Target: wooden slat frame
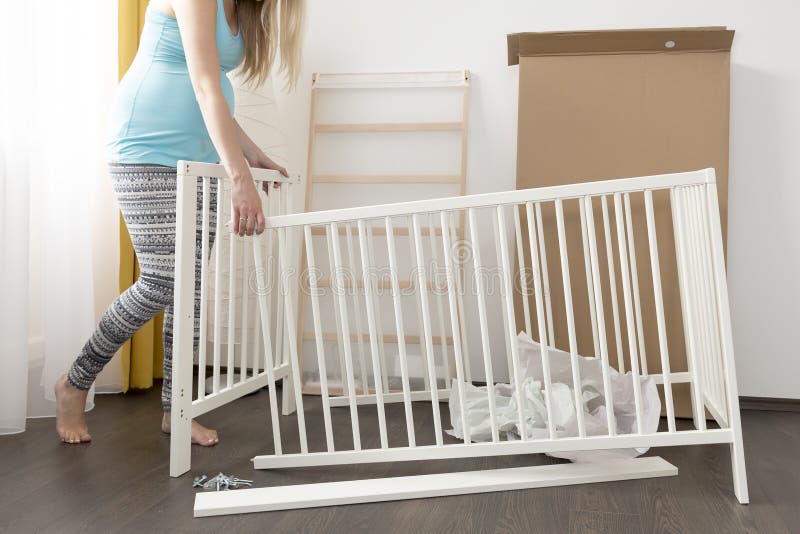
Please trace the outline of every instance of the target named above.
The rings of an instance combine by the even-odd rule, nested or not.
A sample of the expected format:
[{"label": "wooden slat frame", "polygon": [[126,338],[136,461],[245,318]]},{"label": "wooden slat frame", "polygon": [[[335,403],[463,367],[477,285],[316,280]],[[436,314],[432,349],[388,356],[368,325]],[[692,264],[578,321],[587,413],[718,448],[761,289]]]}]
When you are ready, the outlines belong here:
[{"label": "wooden slat frame", "polygon": [[462,122],[414,122],[402,123],[399,122],[395,123],[336,123],[316,124],[315,129],[316,133],[364,133],[387,132],[409,132],[432,131],[461,131],[462,127]]},{"label": "wooden slat frame", "polygon": [[[324,74],[313,74],[312,81],[305,203],[305,211],[309,212],[313,203],[314,185],[319,184],[452,184],[458,186],[458,195],[463,196],[466,192],[468,114],[470,102],[470,71],[465,70],[403,73]],[[405,132],[443,132],[458,132],[461,136],[461,149],[460,168],[458,174],[372,174],[368,175],[316,174],[314,166],[316,138],[318,134],[351,134]],[[332,90],[432,88],[463,87],[461,121],[450,122],[342,123],[318,123],[319,91]],[[304,331],[307,294],[301,291],[297,320],[298,349],[302,373],[304,342],[314,339]],[[464,239],[464,217],[462,213],[456,225],[457,239]],[[410,236],[409,227],[398,226],[393,228],[393,236]],[[423,342],[420,335],[411,336],[405,335],[404,340],[411,345]],[[324,236],[325,227],[311,226],[311,236]],[[398,342],[398,334],[383,334],[384,343]],[[412,280],[398,280],[399,287],[404,288],[413,286],[416,282]],[[375,235],[386,235],[385,227],[377,226],[370,231]],[[301,253],[301,273],[306,267],[306,253],[304,249]],[[445,336],[444,345],[454,345],[453,336]],[[318,280],[318,287],[324,287],[331,282],[325,278]],[[303,392],[311,394],[316,392],[303,383]],[[429,235],[430,228],[420,228],[422,236]],[[436,236],[442,236],[442,229],[437,227],[433,230]],[[338,235],[346,235],[344,226],[337,229]],[[352,340],[359,340],[358,333],[351,333]],[[358,289],[363,289],[363,281],[355,283]],[[460,266],[455,276],[463,276]],[[434,336],[439,344],[442,340],[441,336]],[[433,289],[433,282],[428,282],[429,289]],[[379,281],[378,286],[382,288],[383,281]],[[387,289],[390,281],[385,281]]]},{"label": "wooden slat frame", "polygon": [[325,183],[375,184],[461,184],[462,180],[461,175],[415,175],[318,175],[314,177],[314,184]]}]

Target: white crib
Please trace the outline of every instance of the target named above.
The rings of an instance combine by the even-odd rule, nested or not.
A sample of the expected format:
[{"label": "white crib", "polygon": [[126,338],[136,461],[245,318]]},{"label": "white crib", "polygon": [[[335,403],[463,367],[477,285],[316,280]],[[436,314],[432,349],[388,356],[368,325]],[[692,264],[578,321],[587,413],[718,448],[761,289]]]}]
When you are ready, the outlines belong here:
[{"label": "white crib", "polygon": [[[734,493],[741,504],[748,500],[716,183],[713,168],[692,172],[307,213],[275,215],[274,200],[265,200],[268,228],[260,237],[234,238],[245,244],[243,256],[252,258],[253,275],[241,294],[258,302],[253,314],[259,336],[251,358],[240,359],[240,383],[215,384],[212,394],[193,394],[194,246],[208,247],[207,239],[196,240],[196,175],[226,180],[221,167],[181,161],[179,169],[176,306],[170,475],[178,476],[190,469],[190,419],[266,385],[269,389],[273,450],[252,459],[258,469],[720,443],[730,444]],[[594,464],[569,464],[197,494],[195,516],[410,498],[670,475],[678,470],[656,456]],[[505,377],[513,390],[522,391],[523,373],[517,341],[518,330],[540,341],[546,420],[538,435],[529,432],[521,401],[517,403],[518,440],[505,439],[496,422],[494,388],[486,388],[492,437],[487,441],[472,441],[464,399],[468,382],[492,384]],[[605,410],[606,432],[600,436],[586,427],[573,303],[586,298],[593,331],[593,355],[601,365],[604,402],[612,407],[611,375],[629,368],[635,407],[631,432],[618,433],[614,409]],[[555,424],[549,352],[558,344],[553,321],[565,323],[566,341],[561,341],[571,360],[571,381],[577,427],[573,436]],[[665,316],[663,283],[677,283],[688,369],[671,370],[666,328],[679,319]],[[667,422],[654,432],[644,431],[641,378],[652,377],[661,388]],[[569,225],[564,212],[580,214],[580,238],[587,292],[574,292],[575,263],[570,267]],[[661,369],[647,371],[642,334],[642,305],[652,303]],[[679,429],[675,418],[673,385],[689,383],[694,429]],[[455,387],[463,437],[456,443],[444,433],[441,403],[449,400]],[[662,280],[658,236],[675,240],[678,280]],[[289,444],[281,435],[275,380],[283,379],[283,415],[296,412],[298,442]],[[310,300],[312,337],[298,340],[295,317],[300,290]],[[543,237],[547,231],[557,234],[560,272],[548,272]],[[654,196],[671,211],[671,228],[656,226]],[[319,383],[320,396],[302,396],[302,367]],[[349,433],[334,433],[333,414],[340,409],[349,412]],[[307,414],[324,429],[324,440],[308,440]],[[206,358],[202,316],[198,384],[205,380]],[[218,336],[214,337],[213,377],[223,368]],[[386,417],[389,403],[402,403],[404,416],[398,422]],[[523,324],[517,325],[513,294],[521,291]],[[363,421],[377,417],[377,435],[363,435]],[[639,278],[652,277],[652,295],[640,295]],[[297,274],[295,254],[303,250],[309,270]],[[356,314],[366,316],[367,332],[352,331]],[[561,303],[551,298],[550,277],[563,289]],[[642,227],[635,226],[631,204],[643,210]],[[411,404],[422,401],[429,405],[422,420]],[[356,358],[355,343],[367,343],[366,359]],[[400,273],[413,273],[414,284],[400,286]],[[232,282],[217,268],[215,287]],[[433,432],[431,440],[418,439],[420,425]],[[554,228],[547,228],[543,210],[554,214]],[[233,365],[233,339],[229,339],[228,367]],[[207,299],[205,277],[201,275],[201,299]],[[648,270],[636,268],[645,254]],[[456,238],[463,223],[465,240]],[[635,247],[637,233],[645,246]],[[277,180],[273,173],[258,179]],[[707,425],[706,410],[715,422]]]}]

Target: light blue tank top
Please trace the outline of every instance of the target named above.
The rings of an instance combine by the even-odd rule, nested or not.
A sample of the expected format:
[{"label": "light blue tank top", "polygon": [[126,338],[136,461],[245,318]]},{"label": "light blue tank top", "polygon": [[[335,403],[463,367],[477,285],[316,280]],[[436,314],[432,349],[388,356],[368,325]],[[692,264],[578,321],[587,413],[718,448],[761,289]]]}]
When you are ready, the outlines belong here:
[{"label": "light blue tank top", "polygon": [[[157,164],[175,167],[179,159],[214,163],[220,160],[208,133],[191,82],[176,18],[148,7],[138,50],[134,60],[119,85],[110,116],[107,146],[107,155],[110,161],[122,163]],[[234,91],[226,73],[238,66],[244,55],[244,46],[240,27],[235,37],[231,32],[225,15],[223,0],[217,0],[216,40],[220,61],[220,84],[231,114],[234,109]]]}]

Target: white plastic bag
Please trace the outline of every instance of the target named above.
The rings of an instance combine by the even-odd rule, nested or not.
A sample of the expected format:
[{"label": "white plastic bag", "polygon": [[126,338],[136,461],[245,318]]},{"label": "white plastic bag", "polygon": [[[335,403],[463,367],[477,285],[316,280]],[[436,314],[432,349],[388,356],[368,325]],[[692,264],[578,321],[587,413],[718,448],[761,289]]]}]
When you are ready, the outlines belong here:
[{"label": "white plastic bag", "polygon": [[[498,384],[491,388],[496,407],[495,418],[499,432],[505,433],[506,439],[520,439],[517,408],[520,401],[529,438],[538,439],[547,437],[547,415],[543,387],[542,359],[539,345],[523,332],[517,337],[522,376],[521,397],[513,385]],[[570,354],[550,347],[548,353],[551,375],[551,393],[552,411],[557,437],[578,436],[577,415],[574,399],[571,360]],[[587,436],[604,435],[608,434],[605,399],[600,359],[578,356],[578,366],[580,372],[585,430]],[[610,367],[610,380],[617,435],[635,432],[635,407],[631,372],[621,374]],[[464,384],[465,408],[467,412],[471,439],[475,441],[491,441],[491,421],[487,388]],[[644,433],[655,433],[658,427],[661,406],[654,378],[640,378],[642,402],[642,424]],[[636,457],[646,452],[646,448],[586,451],[554,452],[551,456],[577,461],[598,461],[607,459]],[[447,432],[459,438],[463,437],[457,384],[454,380],[451,390],[449,405],[453,430]]]}]

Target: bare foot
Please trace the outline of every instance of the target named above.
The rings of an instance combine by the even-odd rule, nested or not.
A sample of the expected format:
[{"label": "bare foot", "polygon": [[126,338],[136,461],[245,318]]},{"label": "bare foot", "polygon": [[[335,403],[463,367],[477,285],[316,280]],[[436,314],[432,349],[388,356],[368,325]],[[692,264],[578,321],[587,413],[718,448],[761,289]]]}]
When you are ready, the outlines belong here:
[{"label": "bare foot", "polygon": [[[219,440],[218,435],[216,431],[205,427],[193,420],[191,428],[191,442],[199,445],[208,447],[216,445]],[[170,412],[164,412],[161,426],[162,432],[169,434],[171,429]]]},{"label": "bare foot", "polygon": [[81,390],[70,384],[65,373],[55,382],[54,389],[57,404],[56,415],[56,429],[62,441],[66,443],[78,443],[91,441],[91,437],[88,431],[84,413],[88,390]]}]

